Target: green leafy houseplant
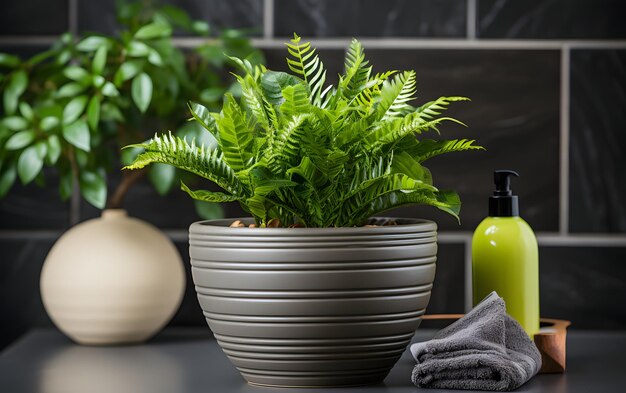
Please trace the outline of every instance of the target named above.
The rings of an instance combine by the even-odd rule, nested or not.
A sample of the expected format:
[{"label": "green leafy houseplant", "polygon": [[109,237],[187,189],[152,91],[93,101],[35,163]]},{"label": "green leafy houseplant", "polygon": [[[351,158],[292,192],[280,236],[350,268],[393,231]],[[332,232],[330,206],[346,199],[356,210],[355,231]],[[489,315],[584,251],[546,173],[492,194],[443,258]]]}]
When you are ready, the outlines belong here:
[{"label": "green leafy houseplant", "polygon": [[287,226],[298,224],[310,227],[346,227],[364,224],[370,216],[406,204],[429,204],[458,217],[461,203],[456,192],[439,190],[433,185],[431,173],[423,164],[426,160],[444,153],[482,148],[470,140],[436,140],[415,138],[424,132],[433,131],[444,121],[460,122],[451,117],[439,117],[451,102],[468,100],[463,97],[443,97],[418,107],[411,106],[416,90],[415,71],[373,73],[360,43],[354,39],[347,50],[344,70],[336,86],[325,86],[326,71],[314,48],[295,35],[287,45],[289,73],[272,71],[244,60],[233,59],[246,73],[238,78],[243,97],[239,102],[230,94],[225,94],[223,108],[218,114],[195,102],[190,105],[193,118],[217,140],[216,146],[207,146],[172,135],[156,135],[148,142],[131,146],[145,149],[127,169],[139,169],[154,163],[169,164],[203,177],[220,186],[225,192],[193,191],[183,183],[182,188],[194,199],[212,202],[238,201],[255,219],[260,226]]},{"label": "green leafy houseplant", "polygon": [[[107,198],[106,173],[113,167],[132,162],[135,152],[128,150],[118,157],[119,147],[146,140],[145,130],[161,127],[179,130],[177,134],[204,140],[198,124],[186,124],[186,99],[192,99],[212,108],[219,109],[223,94],[228,91],[238,95],[237,86],[225,81],[224,75],[230,61],[223,53],[248,58],[253,64],[262,60],[260,52],[252,48],[248,39],[239,30],[224,30],[215,38],[208,37],[209,27],[205,21],[192,21],[185,12],[170,5],[153,6],[148,2],[123,3],[118,10],[119,34],[114,36],[88,34],[78,40],[66,33],[48,50],[23,61],[16,56],[0,53],[0,94],[3,98],[0,113],[0,197],[4,196],[19,178],[23,184],[44,181],[43,166],[56,167],[60,180],[59,189],[62,199],[81,194],[90,203],[99,208],[109,207],[117,208],[131,185],[146,172],[124,173],[115,191]],[[160,195],[165,194],[179,181],[175,168],[157,164],[146,173]],[[201,45],[184,51],[174,45],[173,36],[175,30],[184,30],[206,37]]]}]

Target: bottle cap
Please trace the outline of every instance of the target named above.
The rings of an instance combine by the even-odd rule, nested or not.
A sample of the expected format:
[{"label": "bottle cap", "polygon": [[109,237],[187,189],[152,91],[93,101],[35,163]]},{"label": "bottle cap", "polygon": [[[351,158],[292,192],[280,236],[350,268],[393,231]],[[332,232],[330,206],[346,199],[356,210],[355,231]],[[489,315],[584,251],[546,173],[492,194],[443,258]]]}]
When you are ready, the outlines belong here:
[{"label": "bottle cap", "polygon": [[496,170],[494,173],[494,181],[496,188],[489,200],[489,216],[494,217],[506,217],[519,216],[518,196],[512,194],[511,185],[511,176],[520,177],[517,172],[510,170]]}]

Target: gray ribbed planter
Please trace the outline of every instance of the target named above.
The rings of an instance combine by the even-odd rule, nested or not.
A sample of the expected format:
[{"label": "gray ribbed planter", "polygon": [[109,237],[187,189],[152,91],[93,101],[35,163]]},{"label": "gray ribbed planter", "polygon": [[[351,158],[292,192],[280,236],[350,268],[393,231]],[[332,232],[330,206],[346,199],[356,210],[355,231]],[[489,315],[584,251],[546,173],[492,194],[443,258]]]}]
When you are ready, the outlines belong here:
[{"label": "gray ribbed planter", "polygon": [[436,251],[436,224],[430,221],[410,219],[396,219],[397,226],[341,228],[229,228],[232,219],[197,222],[190,226],[190,250],[193,278],[201,307],[210,327],[223,350],[248,382],[261,385],[310,387],[362,385],[381,382],[399,358],[416,330],[429,300],[435,272]]}]

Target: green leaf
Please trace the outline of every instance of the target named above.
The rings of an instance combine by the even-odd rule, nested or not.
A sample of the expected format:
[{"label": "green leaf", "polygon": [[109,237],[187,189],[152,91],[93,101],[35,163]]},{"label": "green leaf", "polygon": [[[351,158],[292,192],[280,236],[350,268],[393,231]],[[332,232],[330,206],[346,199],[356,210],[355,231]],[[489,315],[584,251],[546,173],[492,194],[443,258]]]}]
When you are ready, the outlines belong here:
[{"label": "green leaf", "polygon": [[102,74],[104,70],[106,64],[107,56],[107,46],[102,46],[98,48],[94,56],[92,64],[92,72],[95,74]]},{"label": "green leaf", "polygon": [[87,120],[89,125],[92,130],[97,131],[98,124],[100,115],[100,98],[97,96],[93,96],[90,100],[87,109]]},{"label": "green leaf", "polygon": [[264,94],[268,100],[273,105],[278,105],[282,104],[284,100],[283,97],[282,92],[286,87],[300,84],[303,82],[300,78],[284,72],[268,71],[261,76],[261,85]]},{"label": "green leaf", "polygon": [[204,106],[200,104],[194,102],[190,102],[188,104],[190,112],[195,120],[205,129],[208,131],[216,138],[218,137],[218,132],[217,125],[215,120],[208,109]]},{"label": "green leaf", "polygon": [[197,34],[202,35],[208,35],[210,31],[210,28],[208,23],[204,21],[194,21],[192,24],[192,31]]},{"label": "green leaf", "polygon": [[18,131],[23,130],[27,127],[28,127],[28,122],[24,118],[17,116],[9,116],[2,119],[2,124],[10,130],[14,131]]},{"label": "green leaf", "polygon": [[156,50],[152,49],[151,49],[149,54],[148,57],[148,62],[156,66],[160,67],[164,65],[164,64],[163,60],[161,56]]},{"label": "green leaf", "polygon": [[46,160],[49,165],[55,165],[60,157],[62,149],[60,141],[57,135],[50,135],[47,140],[47,149]]},{"label": "green leaf", "polygon": [[58,90],[57,95],[60,98],[71,97],[75,96],[83,91],[87,88],[87,86],[79,84],[80,83],[71,82],[64,85]]},{"label": "green leaf", "polygon": [[136,41],[130,41],[127,47],[127,52],[129,56],[134,57],[146,57],[150,54],[150,50],[151,48],[149,46],[142,42]]},{"label": "green leaf", "polygon": [[103,76],[99,75],[95,75],[93,78],[93,86],[94,86],[99,89],[103,87],[107,81],[106,80]]},{"label": "green leaf", "polygon": [[19,57],[12,55],[4,53],[0,53],[0,66],[14,68],[20,65],[20,61]]},{"label": "green leaf", "polygon": [[78,82],[83,85],[88,85],[91,80],[91,76],[88,71],[81,67],[77,66],[68,66],[63,71],[63,75],[69,79]]},{"label": "green leaf", "polygon": [[76,48],[80,51],[85,51],[87,52],[94,51],[103,46],[108,46],[107,40],[105,37],[95,36],[90,36],[85,38],[77,44]]},{"label": "green leaf", "polygon": [[113,83],[109,82],[106,82],[102,88],[102,94],[109,97],[115,97],[119,96],[119,92]]},{"label": "green leaf", "polygon": [[47,132],[60,124],[60,122],[58,118],[54,116],[47,116],[43,118],[42,118],[39,124],[39,126],[42,130]]},{"label": "green leaf", "polygon": [[86,122],[87,121],[79,120],[71,124],[63,126],[63,136],[65,140],[74,146],[82,150],[86,151],[90,151],[90,137],[89,128]]},{"label": "green leaf", "polygon": [[39,173],[43,166],[43,155],[41,155],[41,150],[36,146],[30,146],[20,154],[17,165],[17,172],[23,184],[29,184]]},{"label": "green leaf", "polygon": [[231,168],[237,172],[246,168],[250,159],[254,153],[252,150],[253,144],[252,134],[248,129],[246,125],[245,115],[235,100],[231,95],[226,95],[223,110],[223,116],[217,122],[219,129],[219,140],[224,154],[224,158]]},{"label": "green leaf", "polygon": [[13,185],[15,181],[16,177],[16,168],[12,165],[4,168],[2,172],[0,172],[0,198],[4,197],[8,192]]},{"label": "green leaf", "polygon": [[63,111],[63,124],[69,124],[75,122],[83,113],[87,102],[88,96],[82,95],[71,100],[65,107]]},{"label": "green leaf", "polygon": [[147,40],[169,36],[170,36],[172,32],[171,27],[165,24],[157,23],[151,23],[140,28],[135,34],[135,39]]},{"label": "green leaf", "polygon": [[300,45],[301,38],[295,34],[291,42],[286,44],[291,58],[287,58],[287,62],[289,69],[303,79],[310,88],[311,96],[311,102],[318,106],[322,106],[322,91],[326,76],[326,71],[324,66],[319,57],[308,41]]},{"label": "green leaf", "polygon": [[114,78],[115,84],[119,86],[125,81],[130,79],[136,76],[143,68],[144,64],[144,60],[129,60],[124,62],[117,71]]},{"label": "green leaf", "polygon": [[89,171],[82,171],[80,177],[80,188],[81,194],[87,202],[100,209],[105,207],[107,195],[107,188],[105,178],[98,173]]},{"label": "green leaf", "polygon": [[33,130],[26,130],[17,133],[11,136],[6,142],[5,147],[8,150],[18,150],[23,148],[29,145],[33,142],[35,138],[35,134]]},{"label": "green leaf", "polygon": [[19,111],[24,118],[30,121],[32,121],[34,115],[31,107],[28,103],[24,102],[20,102],[19,105]]},{"label": "green leaf", "polygon": [[220,101],[223,97],[225,92],[223,88],[217,87],[213,87],[205,89],[204,89],[200,92],[199,96],[202,101],[207,102],[215,102]]},{"label": "green leaf", "polygon": [[149,106],[152,98],[152,93],[153,87],[151,78],[145,73],[141,73],[133,79],[131,90],[131,94],[134,102],[140,111],[140,112],[145,113]]},{"label": "green leaf", "polygon": [[214,219],[219,219],[224,218],[224,212],[219,203],[206,202],[198,200],[194,200],[194,204],[196,212],[200,218],[205,220]]},{"label": "green leaf", "polygon": [[176,168],[170,165],[157,163],[151,166],[148,171],[148,177],[150,181],[159,194],[163,196],[167,194],[172,188],[175,183],[176,177]]},{"label": "green leaf", "polygon": [[5,114],[12,115],[16,110],[18,105],[18,101],[20,97],[26,89],[28,82],[28,76],[25,71],[21,70],[12,74],[6,87],[4,91],[4,106]]},{"label": "green leaf", "polygon": [[205,190],[201,190],[193,191],[186,186],[182,181],[181,183],[181,189],[194,199],[206,202],[229,202],[236,201],[241,199],[241,197],[230,195],[220,192],[214,192]]}]

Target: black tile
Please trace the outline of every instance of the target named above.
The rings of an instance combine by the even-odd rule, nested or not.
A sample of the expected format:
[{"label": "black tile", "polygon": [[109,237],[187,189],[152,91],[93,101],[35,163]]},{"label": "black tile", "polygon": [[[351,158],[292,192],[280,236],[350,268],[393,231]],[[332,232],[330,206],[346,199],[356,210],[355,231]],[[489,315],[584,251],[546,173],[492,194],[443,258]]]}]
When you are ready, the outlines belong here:
[{"label": "black tile", "polygon": [[570,230],[574,232],[626,232],[626,185],[624,171],[626,167],[626,80],[626,50],[572,50],[571,55],[570,148]]},{"label": "black tile", "polygon": [[7,35],[53,35],[60,34],[68,30],[68,0],[46,0],[24,1],[14,1],[8,0],[0,3],[0,36]]},{"label": "black tile", "polygon": [[40,271],[46,256],[53,243],[51,240],[42,240],[28,239],[16,240],[0,239],[0,296],[0,312],[2,316],[0,320],[0,350],[33,326],[52,326],[50,321],[46,314],[41,301],[39,286]]},{"label": "black tile", "polygon": [[594,247],[540,247],[540,292],[541,316],[546,317],[571,320],[573,329],[626,329],[626,308],[623,302],[626,296],[626,247],[614,247],[610,248]]},{"label": "black tile", "polygon": [[462,243],[439,243],[436,266],[436,274],[434,282],[430,301],[427,310],[427,314],[456,313],[463,313],[464,309],[465,289],[464,285],[465,265],[465,245]]},{"label": "black tile", "polygon": [[387,36],[410,37],[464,37],[466,33],[466,0],[441,0],[437,1],[425,0],[389,0],[385,1],[371,0],[349,1],[323,0],[274,0],[274,36],[292,36],[294,32],[302,36],[330,37],[335,36],[355,36],[366,37]]},{"label": "black tile", "polygon": [[[452,124],[444,125],[441,129],[443,138],[476,138],[487,150],[452,154],[425,162],[432,171],[435,185],[443,189],[456,189],[463,202],[460,227],[452,217],[431,207],[409,207],[390,212],[386,214],[435,219],[441,230],[473,230],[487,214],[488,199],[493,189],[493,170],[505,168],[518,170],[522,177],[514,180],[514,190],[519,195],[521,214],[536,231],[558,231],[559,175],[559,105],[560,56],[557,50],[369,50],[366,54],[376,73],[389,69],[415,69],[417,73],[418,103],[424,103],[440,96],[463,95],[472,98],[472,102],[458,103],[447,113],[470,125],[467,129]],[[320,54],[332,79],[342,68],[343,51],[338,50],[321,50]],[[285,70],[284,50],[267,50],[266,54],[268,67]],[[423,137],[437,138],[434,134]]]},{"label": "black tile", "polygon": [[13,187],[5,197],[0,200],[0,229],[63,229],[69,226],[69,202],[61,202],[58,190],[58,177],[52,169],[45,171],[45,186],[41,187],[33,183],[23,186],[18,179]]},{"label": "black tile", "polygon": [[[210,25],[213,33],[225,28],[239,28],[246,29],[250,34],[257,35],[262,34],[263,18],[263,0],[239,0],[235,1],[221,0],[168,0],[162,2],[180,7],[188,13],[192,19],[207,21]],[[80,2],[79,7],[79,28],[80,32],[93,31],[111,34],[119,29],[116,18],[116,0],[102,0],[95,2]]]},{"label": "black tile", "polygon": [[553,0],[549,1],[539,0],[516,1],[512,0],[477,0],[477,35],[482,38],[543,38],[550,39],[563,38],[567,39],[622,38],[626,37],[626,25],[623,21],[626,17],[626,3],[620,0]]}]

